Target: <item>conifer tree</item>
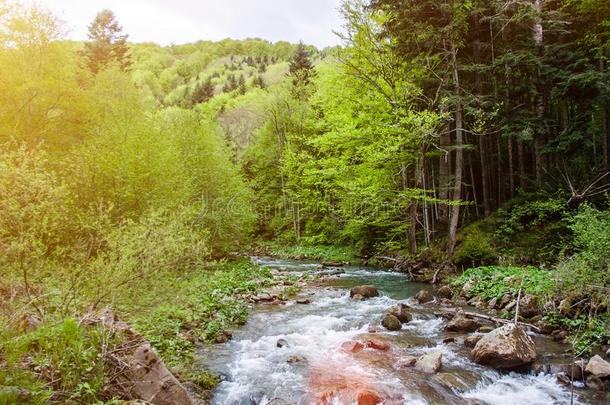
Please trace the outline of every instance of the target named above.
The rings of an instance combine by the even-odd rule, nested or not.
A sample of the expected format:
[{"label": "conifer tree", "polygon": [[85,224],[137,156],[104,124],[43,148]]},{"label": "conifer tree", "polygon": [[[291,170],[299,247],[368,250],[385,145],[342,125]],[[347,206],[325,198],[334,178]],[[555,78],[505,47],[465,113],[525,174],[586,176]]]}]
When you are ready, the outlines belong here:
[{"label": "conifer tree", "polygon": [[194,105],[195,105],[209,101],[214,95],[214,87],[212,83],[211,78],[208,78],[207,80],[197,86],[194,91],[192,97],[192,101]]},{"label": "conifer tree", "polygon": [[240,94],[245,94],[247,89],[246,88],[245,78],[244,77],[242,73],[239,78],[237,88]]},{"label": "conifer tree", "polygon": [[301,84],[308,85],[315,74],[309,53],[304,45],[301,41],[297,47],[295,52],[290,62],[289,73],[295,86]]},{"label": "conifer tree", "polygon": [[105,69],[113,63],[117,63],[122,70],[126,70],[131,64],[127,42],[128,35],[122,33],[123,29],[119,24],[114,14],[111,10],[105,9],[98,13],[94,20],[89,27],[89,42],[86,43],[82,53],[86,59],[88,68],[92,73],[96,74]]}]

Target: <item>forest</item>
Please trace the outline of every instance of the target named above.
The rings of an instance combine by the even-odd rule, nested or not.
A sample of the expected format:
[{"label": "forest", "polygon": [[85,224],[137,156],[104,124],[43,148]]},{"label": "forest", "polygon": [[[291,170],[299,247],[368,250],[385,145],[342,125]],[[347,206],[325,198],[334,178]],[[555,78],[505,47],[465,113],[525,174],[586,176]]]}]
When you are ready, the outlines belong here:
[{"label": "forest", "polygon": [[[251,255],[396,269],[414,281],[448,286],[454,298],[468,288],[470,301],[516,297],[517,309],[496,311],[497,318],[518,319],[522,293],[538,301],[538,312],[522,321],[559,331],[574,358],[610,355],[610,4],[608,0],[343,0],[340,9],[344,25],[335,29],[343,45],[319,49],[312,45],[260,39],[209,41],[167,46],[132,42],[112,10],[103,10],[88,24],[89,41],[67,40],[64,23],[44,7],[0,0],[0,403],[117,403],[131,399],[115,382],[118,354],[127,346],[118,332],[108,330],[103,313],[111,312],[151,345],[179,381],[196,386],[200,396],[214,404],[242,404],[214,399],[210,394],[223,377],[196,363],[199,347],[223,343],[248,319],[252,299],[280,284],[290,296],[308,288],[300,277],[280,275],[250,260]],[[595,386],[608,393],[610,371]]]}]

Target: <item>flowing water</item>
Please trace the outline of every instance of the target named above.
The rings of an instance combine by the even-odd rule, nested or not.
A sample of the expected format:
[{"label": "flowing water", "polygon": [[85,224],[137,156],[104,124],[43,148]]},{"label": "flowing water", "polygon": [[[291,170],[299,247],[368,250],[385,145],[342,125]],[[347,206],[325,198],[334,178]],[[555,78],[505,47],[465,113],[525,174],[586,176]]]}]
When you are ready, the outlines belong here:
[{"label": "flowing water", "polygon": [[[312,301],[305,306],[291,302],[280,306],[256,305],[246,325],[234,332],[234,339],[225,345],[217,345],[202,352],[201,356],[206,365],[223,376],[223,381],[214,393],[213,404],[222,405],[322,404],[335,405],[356,405],[356,393],[368,390],[374,391],[384,399],[384,404],[570,404],[570,391],[549,375],[534,375],[498,372],[469,361],[469,350],[460,343],[442,343],[447,338],[464,336],[443,331],[444,320],[434,315],[434,305],[420,306],[412,298],[420,289],[431,289],[429,285],[408,282],[403,274],[358,267],[345,267],[345,273],[328,279],[301,293]],[[384,310],[400,301],[412,307],[413,319],[398,332],[389,332],[378,326],[376,333],[369,333],[369,324],[379,322]],[[433,376],[396,366],[398,358],[409,355],[418,356],[431,350],[440,350],[442,354],[442,370]],[[543,362],[568,361],[564,354],[566,348],[540,336],[534,336]],[[299,274],[320,270],[317,264],[269,259],[256,259],[263,265]],[[390,352],[368,349],[355,354],[341,350],[341,343],[352,340],[364,341],[373,338],[391,344]],[[349,287],[370,283],[378,287],[382,296],[362,301],[349,299]],[[595,403],[594,399],[583,397],[580,392],[575,395],[575,403]],[[289,346],[279,348],[276,343],[283,338]]]}]

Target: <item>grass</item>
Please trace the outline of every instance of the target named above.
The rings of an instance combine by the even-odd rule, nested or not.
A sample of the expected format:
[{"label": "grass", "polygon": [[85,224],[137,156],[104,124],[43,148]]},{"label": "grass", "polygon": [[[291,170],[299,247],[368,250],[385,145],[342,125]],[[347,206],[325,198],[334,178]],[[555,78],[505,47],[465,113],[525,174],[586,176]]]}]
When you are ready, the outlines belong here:
[{"label": "grass", "polygon": [[326,246],[322,245],[314,246],[297,245],[293,246],[284,246],[276,244],[270,244],[267,247],[272,255],[277,257],[289,259],[301,259],[320,260],[355,263],[359,262],[359,259],[354,248],[347,246]]}]

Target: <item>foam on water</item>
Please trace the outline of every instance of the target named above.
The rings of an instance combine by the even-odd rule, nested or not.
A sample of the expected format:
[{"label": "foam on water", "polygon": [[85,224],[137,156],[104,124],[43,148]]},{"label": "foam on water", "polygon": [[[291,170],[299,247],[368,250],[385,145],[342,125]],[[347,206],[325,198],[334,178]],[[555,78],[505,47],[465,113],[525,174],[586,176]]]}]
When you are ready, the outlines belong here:
[{"label": "foam on water", "polygon": [[[389,398],[384,405],[418,404],[453,402],[458,403],[465,398],[481,400],[489,404],[556,404],[569,402],[570,393],[550,376],[542,375],[503,374],[473,363],[456,344],[442,344],[444,319],[426,315],[427,307],[418,305],[412,321],[404,325],[400,332],[379,331],[378,337],[392,339],[393,345],[400,345],[403,337],[411,336],[434,343],[430,346],[402,347],[394,346],[385,365],[371,361],[359,361],[352,355],[341,350],[341,344],[367,332],[370,323],[379,319],[389,306],[405,301],[386,295],[362,301],[350,300],[347,288],[335,283],[333,288],[317,288],[309,305],[288,305],[281,307],[257,307],[245,326],[235,332],[233,340],[215,352],[217,356],[210,365],[227,376],[215,393],[212,403],[216,405],[272,405],[279,399],[291,404],[304,405],[314,403],[316,389],[324,390],[328,381],[337,385],[354,384],[355,389],[364,386],[372,387]],[[461,398],[452,390],[435,385],[433,390],[446,390],[434,397],[424,390],[420,392],[419,387],[429,383],[429,376],[414,374],[406,376],[392,367],[394,356],[423,354],[432,350],[440,350],[443,356],[443,372],[448,373],[463,373],[469,386]],[[395,289],[399,280],[394,272],[375,273],[368,269],[346,268],[345,279],[357,278],[358,282],[370,278],[369,283],[378,285],[384,294],[384,285]],[[292,262],[265,261],[267,265],[284,267],[300,271],[309,271],[314,264],[304,265]],[[355,400],[338,396],[331,399],[333,405],[353,405]],[[278,339],[286,340],[289,347],[277,348]],[[287,361],[291,356],[302,360],[291,363]],[[413,379],[419,379],[419,385],[413,383]]]},{"label": "foam on water", "polygon": [[[570,403],[570,393],[564,388],[557,383],[555,377],[548,375],[542,374],[535,376],[512,373],[505,375],[488,371],[485,374],[485,379],[481,382],[472,390],[464,394],[464,398],[476,399],[481,400],[487,403],[497,405],[513,405],[517,404],[530,405],[540,405],[563,404]],[[582,402],[575,400],[577,404]]]}]

